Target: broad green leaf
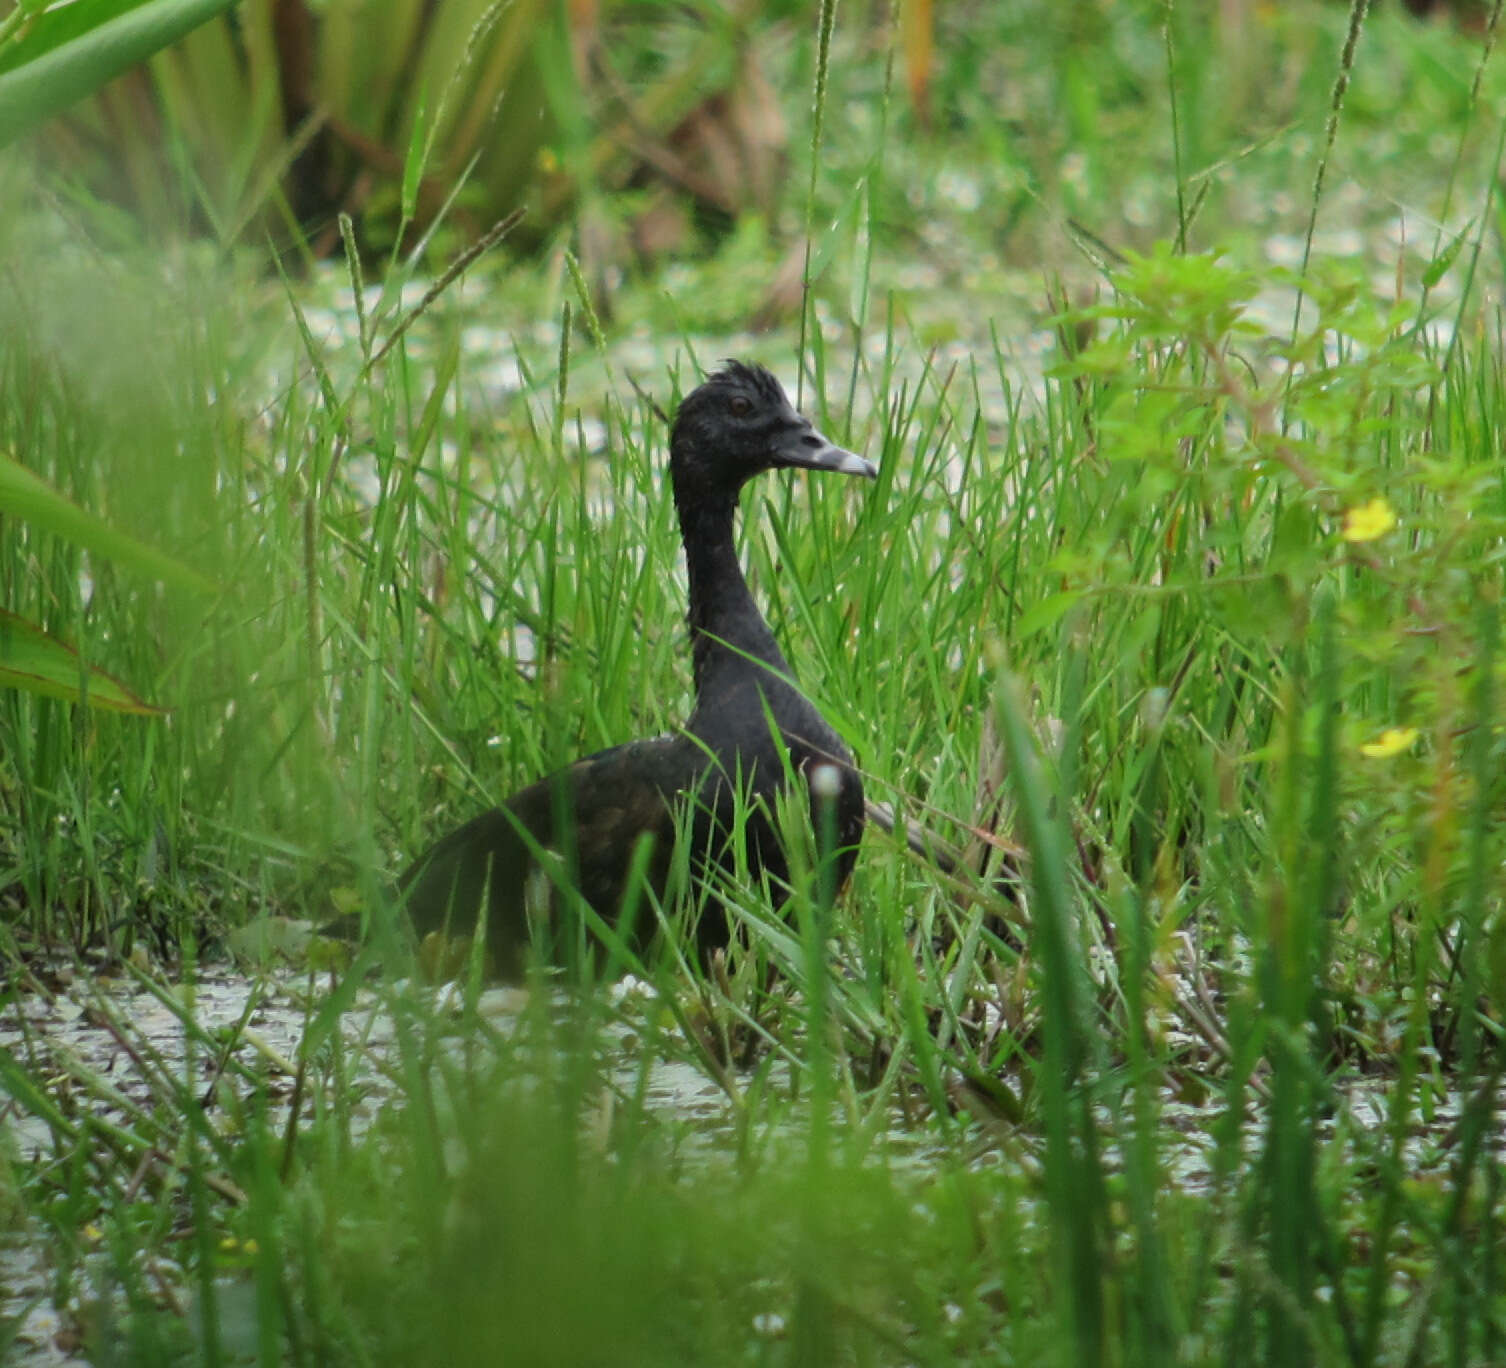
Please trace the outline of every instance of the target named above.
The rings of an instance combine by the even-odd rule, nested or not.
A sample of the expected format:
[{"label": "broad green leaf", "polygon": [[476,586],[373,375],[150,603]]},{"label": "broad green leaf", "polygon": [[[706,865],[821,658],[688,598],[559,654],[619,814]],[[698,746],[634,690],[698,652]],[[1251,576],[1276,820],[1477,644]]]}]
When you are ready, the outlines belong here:
[{"label": "broad green leaf", "polygon": [[1422,278],[1423,283],[1428,289],[1434,288],[1452,266],[1460,251],[1468,239],[1469,232],[1473,225],[1473,219],[1439,255],[1434,258],[1423,271]]},{"label": "broad green leaf", "polygon": [[88,4],[73,3],[49,4],[32,0],[29,7],[33,12],[29,19],[19,13],[5,21],[10,31],[0,45],[0,74],[36,60],[46,53],[82,37],[89,32],[139,6],[143,0],[91,0]]},{"label": "broad green leaf", "polygon": [[7,513],[45,529],[136,572],[184,589],[204,593],[216,593],[217,585],[167,555],[111,527],[108,523],[78,507],[9,455],[0,452],[0,513]]},{"label": "broad green leaf", "polygon": [[415,112],[407,154],[404,161],[400,201],[402,223],[410,223],[416,211],[419,186],[429,148],[429,133],[425,92],[420,90],[417,106]]},{"label": "broad green leaf", "polygon": [[[138,62],[169,45],[233,4],[235,0],[149,0],[0,75],[0,147],[7,145],[47,119],[71,106]],[[25,50],[28,41],[24,39],[17,46]]]},{"label": "broad green leaf", "polygon": [[1014,630],[1014,637],[1021,640],[1056,623],[1082,596],[1080,592],[1065,591],[1051,595],[1033,605],[1020,619]]},{"label": "broad green leaf", "polygon": [[106,672],[84,663],[76,651],[30,622],[0,608],[0,686],[20,688],[36,693],[87,704],[105,710],[141,715],[158,714],[164,711],[142,700]]}]

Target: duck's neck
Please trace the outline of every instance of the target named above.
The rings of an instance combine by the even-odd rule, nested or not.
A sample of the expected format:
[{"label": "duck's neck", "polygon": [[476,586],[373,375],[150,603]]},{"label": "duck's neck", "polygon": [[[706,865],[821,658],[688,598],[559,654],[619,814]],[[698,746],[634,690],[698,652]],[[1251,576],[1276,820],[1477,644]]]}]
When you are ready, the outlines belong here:
[{"label": "duck's neck", "polygon": [[736,555],[733,532],[737,501],[735,493],[718,494],[680,502],[678,510],[687,563],[689,582],[688,621],[691,635],[694,682],[698,699],[725,669],[737,673],[747,671],[750,656],[788,677],[789,669],[749,589]]}]

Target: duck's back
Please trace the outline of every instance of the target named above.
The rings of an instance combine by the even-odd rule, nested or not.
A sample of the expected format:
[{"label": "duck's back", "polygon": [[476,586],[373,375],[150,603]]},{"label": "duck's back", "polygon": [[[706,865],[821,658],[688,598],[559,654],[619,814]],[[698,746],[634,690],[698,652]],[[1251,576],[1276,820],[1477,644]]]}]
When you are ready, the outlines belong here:
[{"label": "duck's back", "polygon": [[479,908],[486,908],[488,951],[498,974],[518,978],[530,932],[527,908],[529,877],[536,864],[536,847],[559,852],[573,869],[575,888],[606,922],[616,922],[639,841],[646,836],[655,843],[644,876],[657,891],[664,885],[674,829],[673,795],[696,786],[709,763],[702,748],[686,736],[665,736],[616,746],[590,755],[534,783],[449,834],[408,870],[401,883],[402,897],[419,935],[444,928],[468,934],[475,925]]},{"label": "duck's back", "polygon": [[[730,842],[740,828],[750,875],[769,874],[776,888],[790,879],[788,860],[773,821],[773,803],[786,778],[785,760],[771,730],[763,696],[755,691],[746,706],[722,710],[685,733],[624,744],[597,752],[532,784],[447,835],[405,873],[400,893],[417,932],[469,933],[485,907],[488,955],[498,975],[520,978],[530,937],[528,891],[539,848],[560,854],[580,895],[607,924],[617,926],[636,860],[646,887],[661,897],[668,882],[677,820],[692,832],[691,871],[701,880],[718,868],[729,873],[739,862]],[[809,803],[814,831],[833,833],[839,849],[836,884],[844,883],[855,861],[864,813],[862,784],[844,744],[804,699],[802,708],[776,718],[790,768],[812,791]],[[716,892],[697,887],[696,941],[703,953],[727,943],[731,935],[727,913]],[[628,943],[635,951],[645,948],[655,929],[651,907],[641,901]],[[822,765],[832,770],[835,791],[824,795],[813,777]],[[653,843],[645,858],[636,854],[645,837]],[[739,788],[747,810],[738,821]]]}]

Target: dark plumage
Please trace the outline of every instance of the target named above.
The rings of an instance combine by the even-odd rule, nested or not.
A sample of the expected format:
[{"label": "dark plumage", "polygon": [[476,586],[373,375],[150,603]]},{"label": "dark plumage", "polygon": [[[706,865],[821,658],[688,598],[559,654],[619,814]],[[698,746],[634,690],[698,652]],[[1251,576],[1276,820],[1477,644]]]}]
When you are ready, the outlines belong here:
[{"label": "dark plumage", "polygon": [[[863,789],[845,744],[791,682],[792,674],[748,588],[735,553],[733,527],[740,489],[748,478],[787,465],[874,477],[871,463],[830,443],[794,410],[774,376],[761,368],[730,361],[681,402],[671,433],[670,472],[687,562],[695,706],[682,731],[601,751],[535,783],[443,838],[404,874],[400,889],[419,933],[445,927],[468,932],[485,902],[488,950],[500,975],[518,976],[529,931],[524,899],[534,844],[557,849],[573,844],[576,886],[606,922],[615,924],[638,838],[647,833],[655,838],[647,872],[649,885],[662,892],[669,868],[677,802],[690,801],[695,865],[734,863],[727,837],[734,808],[734,782],[759,801],[744,827],[749,867],[785,880],[788,867],[773,828],[769,802],[783,785],[786,771],[768,721],[776,726],[794,771],[808,780],[824,761],[831,763],[834,796],[810,798],[817,830],[834,821],[839,884],[850,874],[863,824]],[[729,932],[724,911],[708,897],[696,930],[703,952],[726,942]],[[653,919],[644,908],[637,920],[641,932]],[[830,818],[819,805],[834,802]]]}]

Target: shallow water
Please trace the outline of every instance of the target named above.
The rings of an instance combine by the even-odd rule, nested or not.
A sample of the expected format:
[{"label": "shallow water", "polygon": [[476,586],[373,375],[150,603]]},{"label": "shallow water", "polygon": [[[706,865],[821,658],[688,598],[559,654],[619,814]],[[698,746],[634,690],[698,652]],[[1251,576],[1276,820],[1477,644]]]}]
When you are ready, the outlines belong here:
[{"label": "shallow water", "polygon": [[[0,1042],[75,1120],[84,1111],[126,1129],[140,1130],[162,1094],[152,1077],[187,1078],[196,1095],[208,1096],[217,1078],[240,1065],[250,1073],[234,1085],[242,1096],[260,1079],[273,1126],[286,1122],[304,1027],[330,988],[327,979],[286,971],[253,977],[220,966],[201,974],[192,987],[89,972],[58,965],[36,969],[0,1019]],[[646,1113],[665,1126],[677,1165],[731,1161],[746,1125],[724,1089],[695,1064],[657,1052],[644,1066],[644,1043],[656,1037],[643,1023],[661,1010],[649,989],[630,980],[609,989],[603,1031],[606,1116],[641,1093]],[[109,1256],[96,1232],[82,1231],[83,1268],[65,1305],[54,1304],[55,1286],[41,1232],[33,1225],[0,1241],[0,1315],[18,1328],[9,1362],[33,1368],[80,1364],[76,1333],[95,1283],[111,1287]],[[933,1125],[907,1126],[896,1111],[887,1133],[867,1149],[871,1162],[918,1176],[948,1164],[1035,1166],[1033,1136],[992,1119],[955,1119],[948,1137]],[[399,1090],[395,1084],[397,1036],[387,996],[363,987],[341,1023],[352,1131],[359,1138]],[[1206,1195],[1216,1183],[1214,1134],[1224,1105],[1216,1080],[1211,1080],[1201,1104],[1179,1100],[1168,1085],[1156,1100],[1158,1158],[1167,1181],[1189,1196]],[[1343,1128],[1345,1144],[1383,1153],[1390,1080],[1358,1077],[1335,1084],[1335,1114],[1319,1123],[1320,1144]],[[1445,1173],[1451,1157],[1449,1137],[1461,1109],[1458,1093],[1433,1091],[1421,1120],[1414,1114],[1405,1140],[1404,1163],[1414,1178]],[[4,1139],[21,1167],[47,1162],[54,1149],[48,1124],[9,1102],[3,1112]],[[494,987],[476,1003],[480,1022],[506,1041],[530,1004],[527,991]],[[389,992],[424,994],[435,1014],[454,1014],[457,1030],[446,1042],[457,1060],[471,1060],[485,1031],[462,1031],[459,993],[398,985]],[[221,1059],[200,1044],[188,1049],[182,1021],[170,1004],[191,1001],[197,1025],[235,1046]],[[1120,1169],[1119,1126],[1129,1125],[1127,1103],[1120,1115],[1098,1109],[1106,1167]],[[1254,1158],[1263,1139],[1260,1117],[1243,1128],[1244,1163]],[[781,1061],[763,1073],[763,1086],[786,1091],[792,1080]],[[180,1268],[156,1270],[164,1286],[185,1287]],[[212,1105],[207,1115],[230,1125],[225,1107]],[[753,1076],[733,1073],[733,1086],[746,1087]],[[801,1142],[791,1121],[789,1143]]]}]

